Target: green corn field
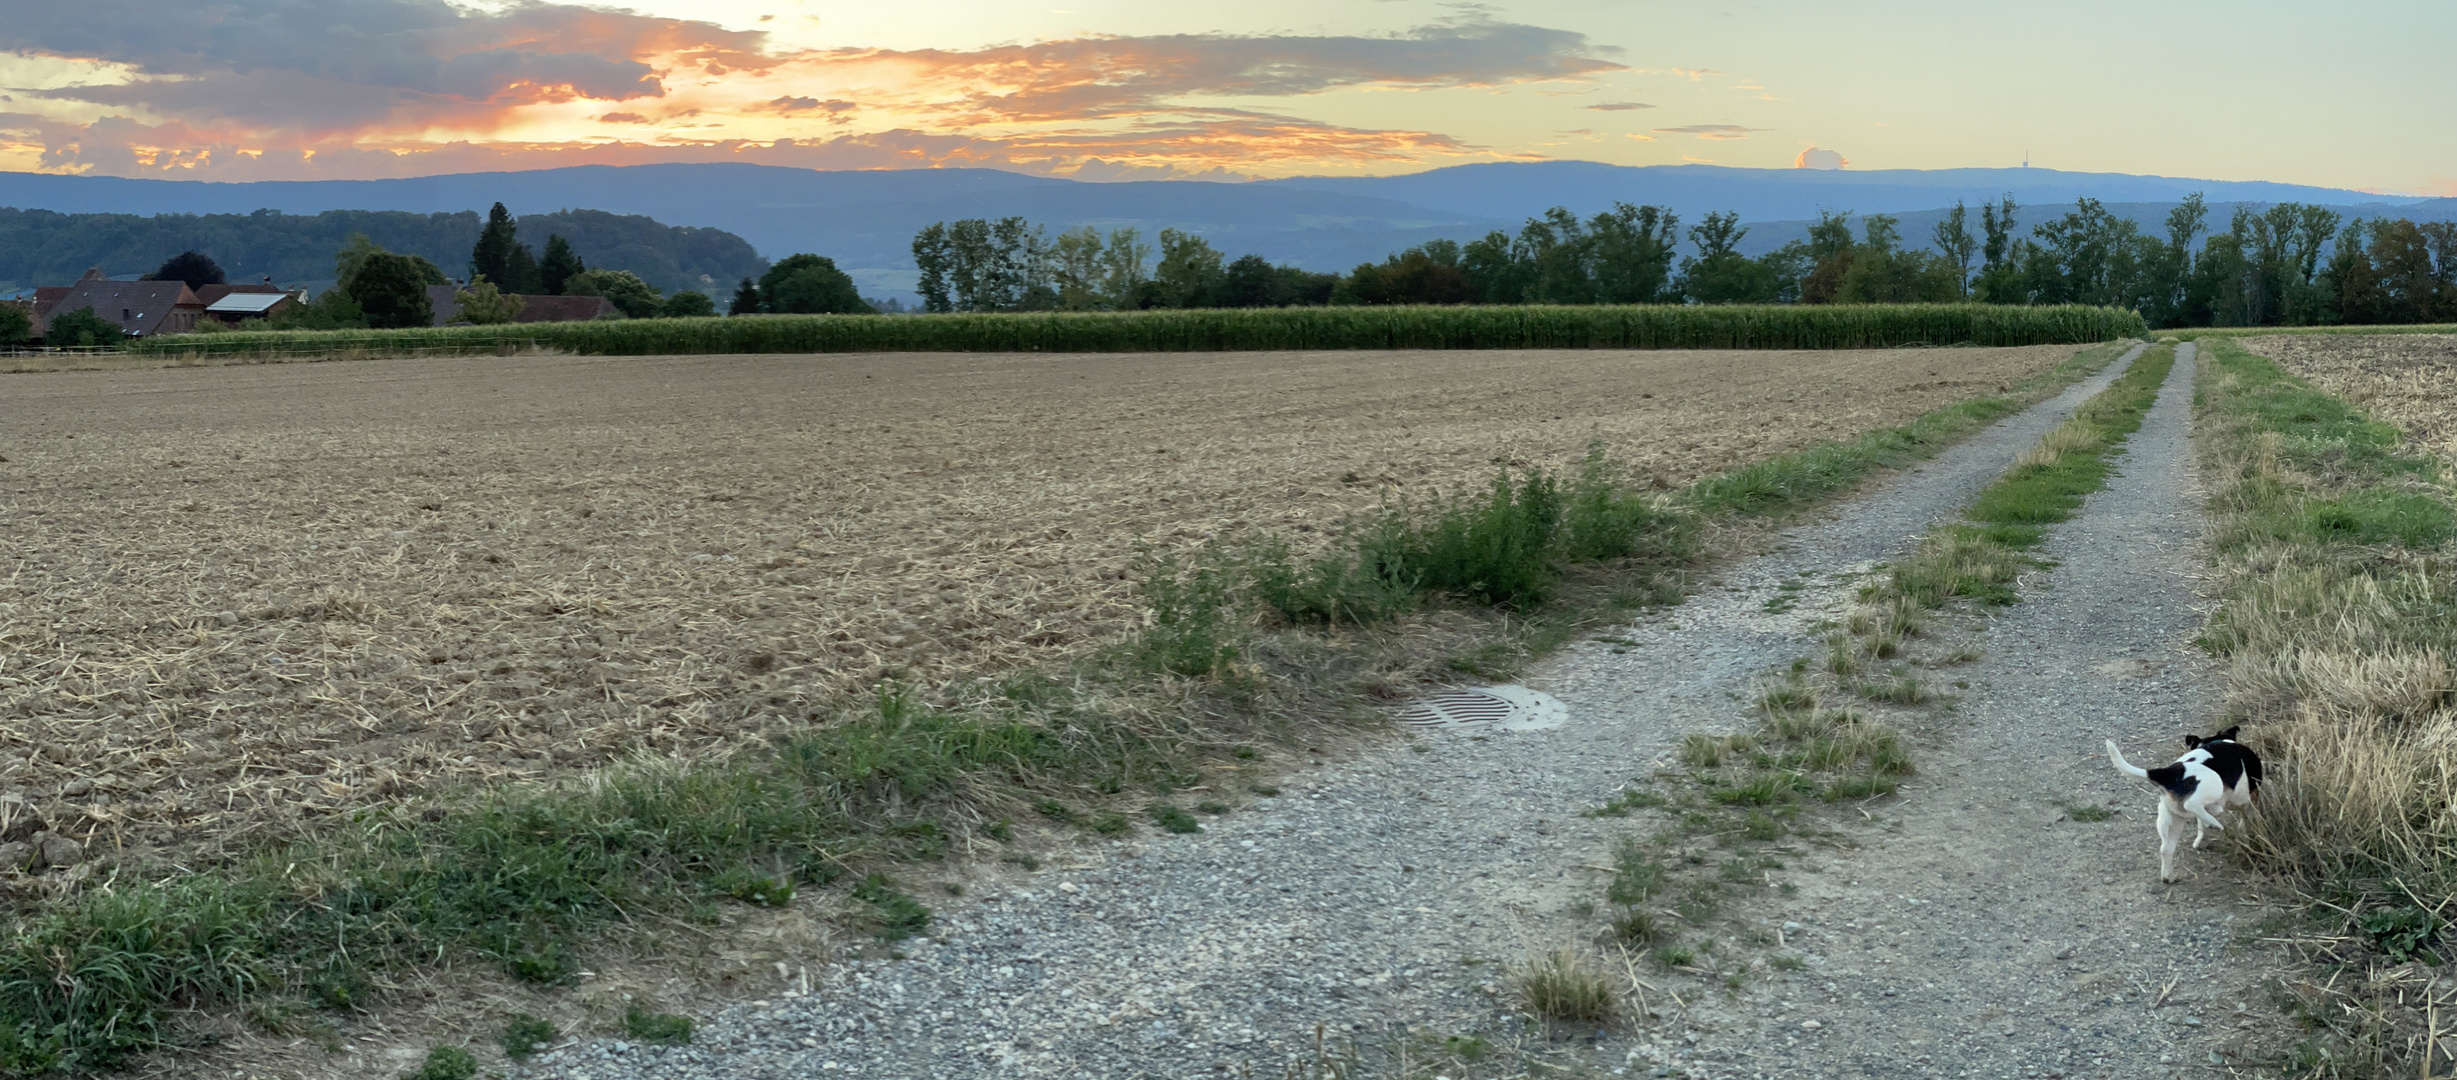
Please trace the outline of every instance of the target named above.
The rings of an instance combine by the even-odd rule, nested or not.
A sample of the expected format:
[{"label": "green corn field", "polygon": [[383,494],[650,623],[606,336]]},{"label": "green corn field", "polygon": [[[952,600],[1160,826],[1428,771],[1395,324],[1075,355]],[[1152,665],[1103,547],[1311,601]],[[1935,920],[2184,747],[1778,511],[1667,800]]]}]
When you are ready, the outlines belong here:
[{"label": "green corn field", "polygon": [[130,344],[131,352],[179,356],[508,353],[533,348],[588,355],[895,352],[1159,352],[1302,350],[1619,348],[1624,349],[1828,349],[1921,346],[2005,346],[2099,342],[2148,332],[2138,312],[2096,306],[1914,305],[1317,307],[1089,313],[956,314],[901,317],[827,315],[734,317],[310,332],[249,332],[161,337]]}]

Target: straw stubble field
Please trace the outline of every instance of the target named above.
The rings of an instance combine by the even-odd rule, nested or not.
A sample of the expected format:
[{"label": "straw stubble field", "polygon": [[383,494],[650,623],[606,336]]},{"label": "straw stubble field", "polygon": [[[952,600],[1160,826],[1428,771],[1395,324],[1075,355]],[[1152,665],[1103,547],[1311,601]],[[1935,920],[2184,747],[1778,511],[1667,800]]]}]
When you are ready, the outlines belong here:
[{"label": "straw stubble field", "polygon": [[2401,428],[2409,444],[2457,467],[2457,335],[2407,335],[2255,336],[2241,338],[2242,346],[2279,363],[2293,373]]},{"label": "straw stubble field", "polygon": [[814,718],[891,678],[927,686],[1021,668],[1054,669],[1128,633],[1142,616],[1130,572],[1140,554],[1266,531],[1316,537],[1378,501],[1481,488],[1500,464],[1567,466],[1595,439],[1658,487],[2002,390],[2076,351],[2042,348],[1825,352],[1476,352],[467,359],[60,374],[0,379],[9,422],[0,438],[0,794],[21,793],[57,828],[109,847],[220,848],[338,808],[461,784],[547,777],[635,754],[712,754]]}]

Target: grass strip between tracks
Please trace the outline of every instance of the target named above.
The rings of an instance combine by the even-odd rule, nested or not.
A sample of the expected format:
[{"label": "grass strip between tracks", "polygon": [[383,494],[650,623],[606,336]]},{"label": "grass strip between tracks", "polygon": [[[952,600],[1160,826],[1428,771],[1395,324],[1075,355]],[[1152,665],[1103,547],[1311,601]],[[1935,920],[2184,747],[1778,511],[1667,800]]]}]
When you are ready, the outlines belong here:
[{"label": "grass strip between tracks", "polygon": [[2210,549],[2222,604],[2208,619],[2202,644],[2227,663],[2225,717],[2212,726],[2242,723],[2247,741],[2273,763],[2257,811],[2226,830],[2227,849],[2300,895],[2309,919],[2284,935],[2313,962],[2308,973],[2279,980],[2279,1003],[2305,1027],[2272,1065],[2286,1075],[2320,1077],[2441,1076],[2453,1052],[2457,989],[2430,970],[2457,955],[2457,666],[2457,518],[2441,463],[2405,445],[2398,430],[2225,338],[2202,336],[2198,447],[2209,486]]},{"label": "grass strip between tracks", "polygon": [[[1956,521],[1943,524],[1861,593],[1828,642],[1824,665],[1804,656],[1762,690],[1756,703],[1762,718],[1755,730],[1730,736],[1688,735],[1678,752],[1679,771],[1634,786],[1593,813],[1616,817],[1641,809],[1660,810],[1669,819],[1651,837],[1628,836],[1617,846],[1605,892],[1603,945],[1619,954],[1611,958],[1554,950],[1516,969],[1523,1003],[1531,1012],[1566,1021],[1597,1021],[1619,1011],[1595,1006],[1596,986],[1615,983],[1605,972],[1622,971],[1639,1009],[1651,1008],[1638,973],[1642,956],[1659,969],[1719,979],[1734,990],[1749,976],[1751,949],[1780,944],[1759,928],[1721,918],[1735,894],[1766,888],[1803,841],[1816,842],[1835,835],[1814,805],[1864,802],[1893,793],[1916,768],[1908,738],[1869,707],[1927,705],[1940,699],[1912,670],[1912,640],[1926,635],[1932,613],[1958,602],[1997,607],[2016,602],[2019,574],[2045,564],[2033,553],[2052,525],[2069,520],[2105,482],[2122,444],[2141,424],[2176,359],[2173,345],[2151,348],[2105,390],[2086,401],[1977,496]],[[1933,666],[1959,663],[1975,655],[1960,652],[1924,658]],[[1767,962],[1779,967],[1801,964],[1798,956],[1776,955]],[[1849,696],[1866,703],[1857,709],[1828,703]],[[1575,1014],[1556,1007],[1563,1000],[1581,1003]]]},{"label": "grass strip between tracks", "polygon": [[[1153,629],[1081,670],[922,693],[893,688],[783,742],[716,762],[639,764],[606,770],[584,783],[493,791],[361,813],[239,863],[201,870],[118,864],[18,910],[0,941],[0,1074],[95,1070],[182,1038],[178,1012],[242,1008],[269,1024],[369,1004],[388,976],[473,957],[536,984],[567,981],[607,928],[660,920],[721,924],[728,905],[780,905],[810,887],[849,883],[841,900],[887,939],[923,931],[931,913],[887,873],[944,857],[959,839],[1006,843],[1021,820],[1115,836],[1144,819],[1169,832],[1201,828],[1172,798],[1254,767],[1249,762],[1313,737],[1304,716],[1374,716],[1370,659],[1406,631],[1345,628],[1363,612],[1329,605],[1313,630],[1301,600],[1315,566],[1263,547],[1180,566],[1158,562],[1147,579]],[[1579,478],[1501,477],[1490,496],[1399,510],[1376,524],[1416,561],[1404,579],[1374,571],[1371,591],[1400,596],[1388,613],[1438,606],[1469,626],[1446,642],[1452,670],[1499,675],[1629,607],[1679,596],[1683,574],[1705,556],[1683,539],[1721,519],[1795,511],[1848,491],[1882,469],[1921,459],[2105,366],[2122,343],[2088,349],[2006,394],[1939,409],[1908,424],[1756,464],[1660,500],[1617,490],[1601,457]]]}]

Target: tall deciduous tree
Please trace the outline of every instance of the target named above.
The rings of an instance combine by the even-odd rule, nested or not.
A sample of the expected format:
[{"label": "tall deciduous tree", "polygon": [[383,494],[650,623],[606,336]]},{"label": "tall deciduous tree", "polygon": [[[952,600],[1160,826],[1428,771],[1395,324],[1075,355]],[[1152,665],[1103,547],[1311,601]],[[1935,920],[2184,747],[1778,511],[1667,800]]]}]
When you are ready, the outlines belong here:
[{"label": "tall deciduous tree", "polygon": [[1224,256],[1199,235],[1174,229],[1163,229],[1159,235],[1160,257],[1153,279],[1160,287],[1164,305],[1175,308],[1211,307],[1216,303],[1215,295],[1224,277]]},{"label": "tall deciduous tree", "polygon": [[2015,253],[2013,234],[2018,207],[2011,195],[2007,193],[1996,206],[1982,204],[1983,241],[1981,270],[1973,291],[1978,298],[1994,303],[2021,303],[2026,299],[2021,295],[2017,269],[2013,266]]},{"label": "tall deciduous tree", "polygon": [[918,271],[917,292],[921,295],[925,312],[940,313],[953,311],[954,248],[948,229],[942,221],[926,227],[916,235],[911,249]]},{"label": "tall deciduous tree", "polygon": [[492,282],[481,278],[456,291],[453,323],[473,325],[495,325],[508,324],[516,321],[525,303],[521,295],[502,291]]},{"label": "tall deciduous tree", "polygon": [[567,283],[567,295],[604,297],[628,318],[652,318],[660,314],[664,301],[657,291],[636,275],[628,271],[597,269],[576,276]]},{"label": "tall deciduous tree", "polygon": [[1959,199],[1956,204],[1934,228],[1935,246],[1952,272],[1956,298],[1967,298],[1970,293],[1970,275],[1972,259],[1978,248],[1978,241],[1969,232],[1967,208]]},{"label": "tall deciduous tree", "polygon": [[1738,213],[1707,213],[1698,225],[1689,230],[1688,237],[1699,253],[1682,264],[1679,287],[1684,297],[1702,304],[1746,303],[1773,303],[1778,297],[1778,273],[1773,262],[1749,259],[1736,250],[1748,230],[1740,226]]},{"label": "tall deciduous tree", "polygon": [[766,310],[777,313],[810,314],[874,314],[873,309],[861,299],[851,278],[826,257],[804,253],[789,256],[773,265],[760,281],[758,291]]},{"label": "tall deciduous tree", "polygon": [[191,289],[226,283],[226,273],[211,257],[194,250],[188,250],[170,258],[148,277],[151,281],[184,281]]},{"label": "tall deciduous tree", "polygon": [[383,329],[431,326],[435,314],[427,289],[432,284],[443,284],[440,272],[424,259],[416,256],[380,252],[367,256],[358,267],[348,293],[364,313],[370,327]]}]

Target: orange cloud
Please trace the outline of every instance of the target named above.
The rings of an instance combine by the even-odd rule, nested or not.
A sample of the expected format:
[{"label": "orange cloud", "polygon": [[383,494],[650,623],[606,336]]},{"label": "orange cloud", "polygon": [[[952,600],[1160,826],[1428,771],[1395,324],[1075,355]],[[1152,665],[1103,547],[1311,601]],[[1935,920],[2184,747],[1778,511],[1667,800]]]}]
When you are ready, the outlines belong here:
[{"label": "orange cloud", "polygon": [[[175,0],[137,0],[138,18],[93,21],[46,10],[12,28],[12,47],[34,55],[91,57],[126,74],[43,88],[16,121],[0,117],[0,137],[41,147],[41,167],[63,171],[192,176],[397,176],[465,167],[519,168],[580,158],[634,161],[772,158],[981,165],[1049,171],[1279,172],[1402,166],[1431,158],[1498,157],[1437,132],[1357,129],[1286,114],[1291,100],[1353,86],[1421,90],[1580,80],[1623,68],[1577,33],[1471,17],[1384,36],[1205,35],[1101,36],[970,50],[774,50],[763,33],[540,1],[487,12],[430,0],[327,0],[300,17]],[[1272,99],[1273,110],[1221,107],[1233,98]],[[608,141],[607,124],[650,131]],[[99,105],[113,115],[85,123]]]}]

